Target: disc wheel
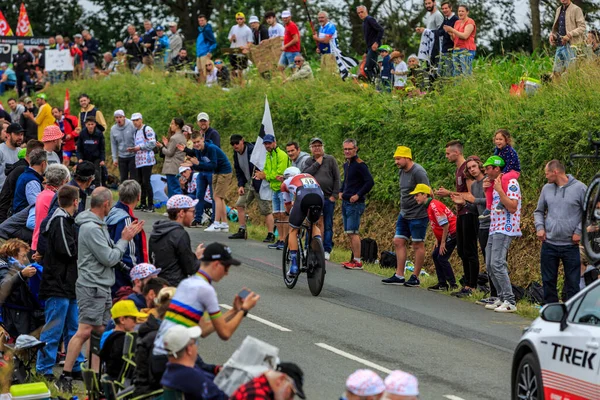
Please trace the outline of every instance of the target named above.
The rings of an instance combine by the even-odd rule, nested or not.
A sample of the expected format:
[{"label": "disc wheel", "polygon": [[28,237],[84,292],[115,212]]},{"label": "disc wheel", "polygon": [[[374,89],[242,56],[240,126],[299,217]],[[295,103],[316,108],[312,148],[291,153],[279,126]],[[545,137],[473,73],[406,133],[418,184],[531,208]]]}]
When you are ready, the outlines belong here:
[{"label": "disc wheel", "polygon": [[309,288],[313,296],[318,296],[323,288],[326,270],[325,267],[325,263],[324,250],[322,242],[319,238],[312,238],[311,243],[310,250],[308,254],[308,266],[307,277]]}]

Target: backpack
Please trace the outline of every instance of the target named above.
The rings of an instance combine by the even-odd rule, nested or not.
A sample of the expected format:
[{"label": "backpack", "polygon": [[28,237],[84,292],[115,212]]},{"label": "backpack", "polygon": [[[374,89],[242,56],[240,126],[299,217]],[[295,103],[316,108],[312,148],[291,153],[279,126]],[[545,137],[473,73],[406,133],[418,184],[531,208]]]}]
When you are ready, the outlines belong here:
[{"label": "backpack", "polygon": [[[378,259],[378,247],[375,239],[365,238],[361,240],[361,257],[364,262],[369,263],[375,263]],[[350,262],[353,260],[354,256],[352,253]]]},{"label": "backpack", "polygon": [[522,288],[513,284],[512,285],[512,290],[515,297],[515,302],[518,302],[525,297],[525,289]]},{"label": "backpack", "polygon": [[543,289],[542,285],[538,282],[533,281],[526,289],[525,294],[525,298],[532,303],[537,304],[543,304],[544,300],[544,296]]},{"label": "backpack", "polygon": [[396,253],[389,251],[384,251],[381,253],[380,262],[380,266],[383,268],[392,268],[396,269],[397,265]]}]

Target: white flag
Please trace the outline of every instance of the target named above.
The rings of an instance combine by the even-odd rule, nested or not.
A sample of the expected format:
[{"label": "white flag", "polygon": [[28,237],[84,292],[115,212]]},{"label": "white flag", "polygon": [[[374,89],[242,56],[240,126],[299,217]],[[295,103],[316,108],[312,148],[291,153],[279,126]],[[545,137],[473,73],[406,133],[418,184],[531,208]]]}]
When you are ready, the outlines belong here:
[{"label": "white flag", "polygon": [[250,161],[259,170],[263,171],[265,163],[266,155],[266,150],[263,144],[263,139],[265,135],[270,134],[275,136],[268,100],[268,98],[265,98],[265,105],[263,117],[259,134],[255,143],[254,149],[252,153]]}]

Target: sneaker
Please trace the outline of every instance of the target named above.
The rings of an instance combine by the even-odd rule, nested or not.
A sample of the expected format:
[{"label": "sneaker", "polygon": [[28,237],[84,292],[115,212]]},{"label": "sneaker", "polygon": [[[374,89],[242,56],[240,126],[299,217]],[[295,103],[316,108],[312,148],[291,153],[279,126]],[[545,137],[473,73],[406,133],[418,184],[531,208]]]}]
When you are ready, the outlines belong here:
[{"label": "sneaker", "polygon": [[435,285],[427,288],[429,289],[427,290],[436,292],[447,291],[449,290],[449,286],[447,284],[443,284],[439,283]]},{"label": "sneaker", "polygon": [[229,232],[229,225],[226,223],[220,223],[219,226],[220,226],[220,230],[221,232],[225,232],[225,233]]},{"label": "sneaker", "polygon": [[479,215],[478,219],[481,221],[485,221],[489,219],[490,219],[490,214],[491,214],[490,210],[486,209],[481,215]]},{"label": "sneaker", "polygon": [[239,228],[238,232],[234,234],[229,236],[228,239],[246,239],[246,230],[242,228]]},{"label": "sneaker", "polygon": [[468,288],[470,289],[463,288],[455,297],[460,298],[472,297],[472,289]]},{"label": "sneaker", "polygon": [[150,213],[154,213],[155,211],[155,210],[154,206],[150,206],[148,207],[143,211]]},{"label": "sneaker", "polygon": [[135,206],[134,210],[139,211],[144,211],[146,210],[146,206],[144,205],[140,205],[136,207]]},{"label": "sneaker", "polygon": [[360,262],[353,260],[353,261],[342,263],[342,264],[345,269],[354,270],[363,270],[363,267],[362,262]]},{"label": "sneaker", "polygon": [[282,251],[283,251],[284,247],[284,243],[283,241],[279,241],[277,246],[276,249]]},{"label": "sneaker", "polygon": [[293,263],[292,264],[290,267],[290,269],[287,273],[287,278],[289,279],[293,279],[297,276],[298,272],[298,266]]},{"label": "sneaker", "polygon": [[449,286],[449,290],[455,291],[458,290],[459,286],[458,285],[454,283],[455,284],[450,284]]},{"label": "sneaker", "polygon": [[275,237],[273,233],[269,232],[266,237],[263,241],[263,243],[271,243],[275,242]]},{"label": "sneaker", "polygon": [[417,277],[416,275],[412,274],[408,281],[407,280],[404,284],[404,286],[411,287],[419,287],[420,285],[420,281]]},{"label": "sneaker", "polygon": [[194,220],[190,226],[192,228],[200,228],[202,227],[202,223],[200,221]]},{"label": "sneaker", "polygon": [[395,275],[397,274],[393,274],[390,278],[383,279],[382,282],[383,284],[390,285],[402,285],[405,283],[405,279],[404,277],[400,278]]},{"label": "sneaker", "polygon": [[494,310],[498,307],[503,304],[503,301],[499,300],[501,299],[497,299],[492,303],[490,303],[485,306],[486,309],[490,310]]},{"label": "sneaker", "polygon": [[73,371],[71,374],[71,376],[73,380],[82,381],[84,380],[83,376],[82,371]]},{"label": "sneaker", "polygon": [[221,225],[216,222],[212,224],[207,228],[203,230],[205,231],[203,232],[220,232],[221,230]]},{"label": "sneaker", "polygon": [[281,242],[281,249],[283,249],[283,241],[277,241],[277,242],[270,244],[267,247],[270,249],[279,249],[280,244]]},{"label": "sneaker", "polygon": [[324,256],[325,260],[329,261],[330,259],[330,252],[324,252]]},{"label": "sneaker", "polygon": [[504,301],[500,306],[494,309],[495,312],[506,313],[512,313],[517,311],[517,306],[507,301]]},{"label": "sneaker", "polygon": [[74,380],[70,377],[68,377],[63,374],[62,373],[58,380],[54,381],[54,385],[59,391],[67,393],[72,393],[73,391],[73,386],[72,381]]},{"label": "sneaker", "polygon": [[452,292],[451,291],[451,296],[456,297],[461,293],[463,289],[461,289],[455,288],[459,290],[456,290]]},{"label": "sneaker", "polygon": [[476,301],[475,304],[479,305],[483,305],[484,306],[493,303],[497,300],[497,297],[491,297],[487,298],[484,298]]},{"label": "sneaker", "polygon": [[495,211],[499,213],[503,212],[505,209],[505,207],[500,201],[499,204],[496,206]]},{"label": "sneaker", "polygon": [[59,352],[57,355],[57,360],[56,360],[58,365],[63,366],[65,362],[66,357],[66,353]]}]

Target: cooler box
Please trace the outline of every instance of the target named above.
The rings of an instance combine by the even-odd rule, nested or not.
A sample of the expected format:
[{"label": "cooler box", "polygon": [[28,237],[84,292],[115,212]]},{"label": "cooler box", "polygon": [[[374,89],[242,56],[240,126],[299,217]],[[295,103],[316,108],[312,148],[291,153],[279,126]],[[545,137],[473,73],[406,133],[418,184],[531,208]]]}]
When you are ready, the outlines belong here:
[{"label": "cooler box", "polygon": [[10,390],[13,400],[50,400],[51,394],[49,390],[44,382],[37,382],[35,383],[12,385]]}]

